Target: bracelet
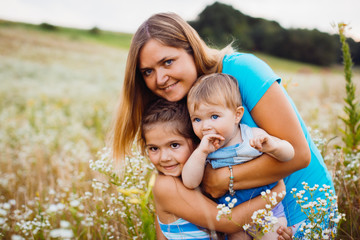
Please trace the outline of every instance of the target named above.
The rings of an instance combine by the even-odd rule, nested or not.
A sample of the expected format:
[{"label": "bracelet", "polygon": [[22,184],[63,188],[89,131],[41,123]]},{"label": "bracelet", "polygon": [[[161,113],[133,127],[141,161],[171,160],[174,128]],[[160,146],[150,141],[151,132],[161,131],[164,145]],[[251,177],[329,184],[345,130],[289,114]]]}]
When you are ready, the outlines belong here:
[{"label": "bracelet", "polygon": [[229,180],[230,178],[229,185],[229,192],[231,196],[234,196],[235,192],[233,188],[234,184],[233,170],[231,165],[230,167],[229,165],[230,175]]}]

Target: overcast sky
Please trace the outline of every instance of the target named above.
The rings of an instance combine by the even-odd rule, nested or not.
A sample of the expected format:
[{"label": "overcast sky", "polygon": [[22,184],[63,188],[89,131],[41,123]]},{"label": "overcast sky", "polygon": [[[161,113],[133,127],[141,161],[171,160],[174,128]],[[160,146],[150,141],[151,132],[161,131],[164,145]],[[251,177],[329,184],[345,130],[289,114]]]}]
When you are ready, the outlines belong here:
[{"label": "overcast sky", "polygon": [[[81,28],[91,28],[95,26],[105,30],[110,30],[134,33],[139,25],[150,16],[155,13],[162,12],[176,12],[186,20],[194,20],[196,17],[206,6],[215,2],[215,0],[0,0],[0,19],[28,22],[37,24],[44,22],[58,25]],[[324,32],[334,33],[331,23],[346,22],[353,28],[348,32],[358,41],[360,41],[360,0],[219,0],[219,2],[230,4],[235,8],[247,15],[254,17],[261,17],[270,20],[274,20],[281,24],[284,28],[300,28],[317,29]]]}]

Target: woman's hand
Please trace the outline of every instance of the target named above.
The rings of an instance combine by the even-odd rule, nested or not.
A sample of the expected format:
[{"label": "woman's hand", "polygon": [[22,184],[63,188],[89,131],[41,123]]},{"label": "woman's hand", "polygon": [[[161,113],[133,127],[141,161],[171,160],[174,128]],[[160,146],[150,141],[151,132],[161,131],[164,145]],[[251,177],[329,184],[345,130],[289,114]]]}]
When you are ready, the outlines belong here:
[{"label": "woman's hand", "polygon": [[228,190],[229,186],[229,180],[224,182],[224,178],[229,177],[227,178],[228,180],[230,176],[230,172],[229,168],[225,167],[217,169],[213,169],[210,164],[207,164],[205,170],[201,185],[202,190],[214,198],[218,198],[224,195],[225,195]]},{"label": "woman's hand", "polygon": [[277,232],[279,235],[277,239],[280,240],[291,240],[293,235],[292,228],[290,227],[286,227],[280,226],[277,230]]}]

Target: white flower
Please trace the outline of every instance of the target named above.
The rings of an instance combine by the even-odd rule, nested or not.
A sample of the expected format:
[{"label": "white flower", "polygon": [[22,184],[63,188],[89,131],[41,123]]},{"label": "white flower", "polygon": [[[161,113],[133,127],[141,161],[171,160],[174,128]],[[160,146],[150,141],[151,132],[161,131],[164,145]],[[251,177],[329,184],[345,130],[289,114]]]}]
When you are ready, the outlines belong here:
[{"label": "white flower", "polygon": [[18,235],[12,235],[11,238],[11,240],[24,240],[24,238],[22,236]]},{"label": "white flower", "polygon": [[78,207],[80,205],[80,201],[78,200],[73,200],[70,202],[70,206],[74,207]]},{"label": "white flower", "polygon": [[249,224],[245,224],[244,226],[243,224],[243,228],[246,232],[250,227],[250,225]]},{"label": "white flower", "polygon": [[230,202],[231,197],[230,199],[230,197],[226,197],[225,200],[225,201]]},{"label": "white flower", "polygon": [[50,232],[50,237],[54,238],[58,238],[69,239],[73,237],[74,235],[72,231],[73,230],[67,229],[63,229],[59,228],[61,229],[55,229],[51,231]]},{"label": "white flower", "polygon": [[6,216],[7,215],[7,211],[3,209],[0,208],[0,216]]},{"label": "white flower", "polygon": [[60,228],[69,228],[70,227],[70,223],[68,221],[62,220],[60,222]]}]

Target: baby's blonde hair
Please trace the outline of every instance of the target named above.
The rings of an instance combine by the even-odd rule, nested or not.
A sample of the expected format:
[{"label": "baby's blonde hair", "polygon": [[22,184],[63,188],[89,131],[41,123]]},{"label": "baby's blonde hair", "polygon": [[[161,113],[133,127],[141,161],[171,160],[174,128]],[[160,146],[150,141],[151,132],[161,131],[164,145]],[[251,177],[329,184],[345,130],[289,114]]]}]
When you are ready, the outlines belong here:
[{"label": "baby's blonde hair", "polygon": [[227,74],[219,73],[214,73],[212,74],[204,75],[197,79],[195,83],[188,93],[187,102],[188,108],[190,112],[197,110],[200,104],[204,103],[214,105],[220,105],[225,107],[229,109],[235,109],[242,105],[241,97],[237,80],[232,76]]}]

